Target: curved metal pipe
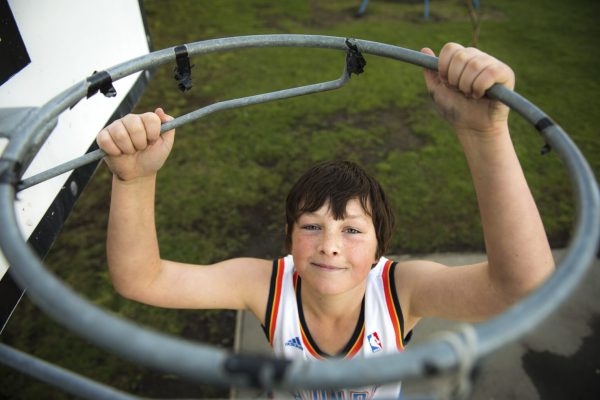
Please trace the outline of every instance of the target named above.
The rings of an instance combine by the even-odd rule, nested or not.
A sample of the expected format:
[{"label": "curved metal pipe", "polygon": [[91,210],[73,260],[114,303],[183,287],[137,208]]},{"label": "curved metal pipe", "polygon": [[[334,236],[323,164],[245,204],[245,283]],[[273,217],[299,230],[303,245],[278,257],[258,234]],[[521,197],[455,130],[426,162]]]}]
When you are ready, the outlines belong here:
[{"label": "curved metal pipe", "polygon": [[[336,359],[326,363],[290,363],[282,360],[229,354],[223,351],[153,332],[110,315],[83,299],[48,272],[25,242],[18,229],[13,204],[15,193],[15,176],[20,177],[19,164],[25,165],[32,146],[37,146],[46,134],[39,133],[46,122],[83,97],[87,90],[86,84],[80,83],[67,90],[41,108],[19,140],[10,142],[0,163],[0,173],[10,171],[0,183],[0,246],[11,265],[11,271],[20,284],[27,287],[31,297],[39,307],[72,330],[101,346],[144,365],[160,368],[188,378],[218,384],[256,386],[288,389],[346,387],[382,383],[421,376],[428,371],[442,372],[455,369],[462,361],[448,343],[437,341],[407,349],[404,353],[361,360],[340,361]],[[538,290],[500,316],[475,326],[478,347],[469,354],[474,358],[482,357],[524,334],[553,311],[579,283],[594,258],[600,232],[600,199],[595,178],[585,159],[564,131],[535,106],[517,94],[497,85],[490,89],[487,95],[501,100],[534,125],[563,160],[571,178],[578,208],[572,239],[565,258],[553,276]],[[325,48],[345,50],[345,38],[302,35],[261,35],[210,40],[186,45],[191,55],[251,47],[272,47],[279,46]],[[433,69],[437,69],[437,59],[414,51],[370,41],[356,40],[356,44],[362,52],[394,59]],[[170,48],[141,57],[107,70],[112,78],[116,80],[134,72],[174,60],[174,50]]]},{"label": "curved metal pipe", "polygon": [[37,358],[0,343],[0,362],[21,372],[45,382],[60,387],[67,392],[87,399],[104,400],[129,400],[138,398],[105,385],[96,382],[85,377]]}]

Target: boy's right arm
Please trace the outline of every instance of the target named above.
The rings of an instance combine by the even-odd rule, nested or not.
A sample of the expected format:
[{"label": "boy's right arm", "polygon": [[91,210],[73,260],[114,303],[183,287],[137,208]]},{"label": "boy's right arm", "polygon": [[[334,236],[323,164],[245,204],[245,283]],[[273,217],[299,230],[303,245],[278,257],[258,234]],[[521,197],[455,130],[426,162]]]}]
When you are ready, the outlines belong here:
[{"label": "boy's right arm", "polygon": [[171,119],[159,108],[155,113],[148,113],[140,115],[129,115],[113,123],[99,133],[97,139],[99,145],[107,154],[106,161],[113,174],[112,192],[107,241],[107,256],[111,278],[117,291],[127,298],[156,306],[176,308],[209,308],[250,309],[263,323],[271,272],[272,261],[257,259],[234,259],[208,266],[185,264],[161,259],[154,221],[154,203],[156,174],[167,158],[174,141],[174,130],[160,136],[160,124]]}]

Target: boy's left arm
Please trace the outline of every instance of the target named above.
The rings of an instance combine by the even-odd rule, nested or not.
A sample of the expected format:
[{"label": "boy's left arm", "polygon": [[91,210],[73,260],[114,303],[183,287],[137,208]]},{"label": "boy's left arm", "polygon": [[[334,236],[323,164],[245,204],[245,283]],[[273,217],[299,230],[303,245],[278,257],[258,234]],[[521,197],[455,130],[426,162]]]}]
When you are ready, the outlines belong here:
[{"label": "boy's left arm", "polygon": [[[408,303],[409,315],[413,318],[430,315],[463,320],[479,320],[496,314],[540,285],[553,271],[554,263],[543,224],[514,149],[508,129],[508,106],[484,97],[485,91],[497,82],[512,90],[514,86],[514,74],[508,66],[479,50],[448,43],[440,53],[439,72],[425,71],[426,85],[440,111],[454,127],[470,168],[479,206],[488,261],[477,265],[450,268],[432,263],[409,263],[399,270],[397,281],[402,286],[410,285],[404,297]],[[432,50],[424,49],[425,53],[432,55]]]}]

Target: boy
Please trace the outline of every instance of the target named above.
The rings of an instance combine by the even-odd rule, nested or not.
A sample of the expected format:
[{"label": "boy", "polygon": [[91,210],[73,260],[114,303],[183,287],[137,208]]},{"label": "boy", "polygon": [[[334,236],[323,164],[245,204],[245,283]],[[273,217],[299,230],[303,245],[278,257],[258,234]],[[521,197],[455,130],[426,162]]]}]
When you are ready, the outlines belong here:
[{"label": "boy", "polygon": [[[402,351],[412,330],[422,317],[433,316],[466,321],[482,320],[498,313],[540,285],[553,272],[554,264],[542,223],[512,145],[508,129],[508,107],[483,97],[486,90],[497,82],[513,89],[515,76],[509,67],[479,50],[449,43],[440,52],[439,71],[424,71],[427,88],[441,113],[454,127],[467,159],[478,198],[488,258],[487,262],[453,268],[427,261],[392,262],[383,257],[393,226],[393,215],[380,185],[355,164],[344,162],[321,163],[301,177],[289,194],[286,206],[286,241],[291,255],[274,262],[270,260],[241,258],[202,267],[160,259],[154,220],[155,176],[170,152],[174,139],[174,131],[159,135],[160,124],[170,119],[161,109],[141,115],[129,115],[103,129],[98,135],[97,142],[107,153],[106,161],[114,176],[107,244],[109,268],[115,288],[124,296],[145,303],[163,307],[204,309],[209,308],[244,309],[251,311],[262,324],[276,354],[318,361],[331,355],[340,357],[369,356],[382,352]],[[342,395],[348,398],[399,397],[400,383],[348,391]],[[297,397],[312,397],[312,391],[296,392]],[[426,48],[421,51],[432,56],[434,51]]]}]

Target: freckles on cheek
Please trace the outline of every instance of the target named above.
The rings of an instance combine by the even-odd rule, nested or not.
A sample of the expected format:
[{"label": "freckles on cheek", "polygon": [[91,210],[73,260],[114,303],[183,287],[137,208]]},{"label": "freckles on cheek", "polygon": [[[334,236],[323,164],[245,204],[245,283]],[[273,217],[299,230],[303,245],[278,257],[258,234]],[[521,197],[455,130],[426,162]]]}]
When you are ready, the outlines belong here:
[{"label": "freckles on cheek", "polygon": [[310,240],[305,239],[303,240],[299,240],[298,243],[298,247],[302,248],[303,249],[311,249],[313,246],[313,242]]},{"label": "freckles on cheek", "polygon": [[362,257],[367,257],[371,258],[376,259],[377,247],[377,243],[372,243],[368,241],[362,240],[357,239],[351,243],[346,248],[346,253],[353,256]]},{"label": "freckles on cheek", "polygon": [[308,240],[308,238],[303,237],[300,235],[294,235],[292,238],[291,247],[291,251],[295,253],[300,252],[302,252],[310,248],[310,240]]}]

